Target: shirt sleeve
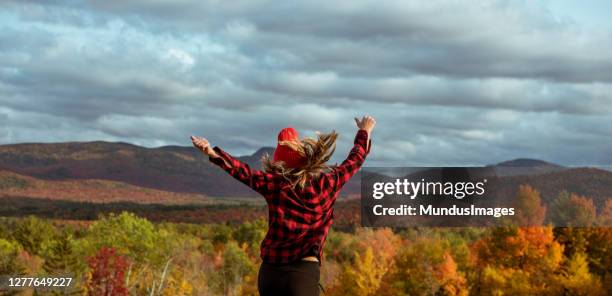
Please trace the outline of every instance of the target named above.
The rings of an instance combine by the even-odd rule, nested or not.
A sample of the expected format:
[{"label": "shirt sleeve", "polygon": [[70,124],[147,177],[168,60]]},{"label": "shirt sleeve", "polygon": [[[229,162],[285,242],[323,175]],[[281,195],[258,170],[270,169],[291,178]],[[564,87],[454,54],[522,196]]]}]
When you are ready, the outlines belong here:
[{"label": "shirt sleeve", "polygon": [[261,170],[251,169],[249,165],[235,158],[217,146],[212,149],[221,157],[215,158],[209,157],[210,162],[220,167],[231,176],[250,187],[264,196],[273,189],[275,183],[273,175],[262,171]]},{"label": "shirt sleeve", "polygon": [[360,129],[357,133],[354,141],[354,145],[346,159],[331,172],[332,176],[331,181],[333,182],[332,186],[336,190],[341,189],[344,184],[357,172],[364,162],[370,150],[371,142],[366,131]]}]

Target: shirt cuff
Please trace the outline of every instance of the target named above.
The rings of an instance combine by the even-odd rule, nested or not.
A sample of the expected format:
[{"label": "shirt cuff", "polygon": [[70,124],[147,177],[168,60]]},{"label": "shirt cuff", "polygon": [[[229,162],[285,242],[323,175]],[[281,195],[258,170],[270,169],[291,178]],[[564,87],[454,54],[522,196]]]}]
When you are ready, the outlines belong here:
[{"label": "shirt cuff", "polygon": [[228,159],[228,154],[219,147],[217,146],[216,146],[212,149],[220,156],[216,158],[209,156],[209,161],[217,165],[226,170],[230,168],[227,165],[227,163],[231,162],[231,159]]}]

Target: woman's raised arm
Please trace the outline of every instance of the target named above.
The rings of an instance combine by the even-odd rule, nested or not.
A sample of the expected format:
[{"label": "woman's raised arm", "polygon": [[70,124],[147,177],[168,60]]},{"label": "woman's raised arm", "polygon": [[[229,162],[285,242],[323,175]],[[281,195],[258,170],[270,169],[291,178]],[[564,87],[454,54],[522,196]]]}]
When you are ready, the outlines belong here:
[{"label": "woman's raised arm", "polygon": [[356,124],[358,128],[358,131],[355,137],[354,145],[346,159],[330,173],[327,174],[330,185],[339,190],[360,168],[364,162],[370,150],[371,141],[370,138],[371,133],[376,123],[373,117],[369,116],[365,116],[360,120],[355,117]]},{"label": "woman's raised arm", "polygon": [[268,186],[269,182],[274,185],[273,179],[273,175],[259,170],[253,169],[247,164],[235,158],[228,153],[217,147],[212,148],[209,142],[204,138],[192,136],[191,138],[194,146],[208,156],[211,163],[216,164],[237,180],[245,184],[258,192],[265,195],[268,190],[272,190],[275,186]]}]

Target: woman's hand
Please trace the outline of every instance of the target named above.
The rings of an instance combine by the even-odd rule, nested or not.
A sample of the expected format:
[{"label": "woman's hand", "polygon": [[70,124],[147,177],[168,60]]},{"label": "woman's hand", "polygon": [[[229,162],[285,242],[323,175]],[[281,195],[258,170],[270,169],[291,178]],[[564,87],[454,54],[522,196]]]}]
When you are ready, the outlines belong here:
[{"label": "woman's hand", "polygon": [[207,139],[199,137],[193,136],[191,136],[191,139],[194,146],[208,156],[215,158],[219,157],[217,153],[212,149],[210,144]]},{"label": "woman's hand", "polygon": [[356,124],[359,129],[365,130],[368,134],[368,136],[370,135],[372,131],[376,124],[376,122],[374,118],[368,115],[365,115],[360,121],[356,116],[355,118]]}]

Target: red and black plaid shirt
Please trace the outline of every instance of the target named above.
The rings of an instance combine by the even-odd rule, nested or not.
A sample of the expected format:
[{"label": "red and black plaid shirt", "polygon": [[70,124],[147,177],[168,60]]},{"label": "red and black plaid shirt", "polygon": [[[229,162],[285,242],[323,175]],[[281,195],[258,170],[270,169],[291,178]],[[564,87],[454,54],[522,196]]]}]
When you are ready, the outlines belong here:
[{"label": "red and black plaid shirt", "polygon": [[219,154],[221,158],[210,158],[211,162],[221,167],[236,179],[250,187],[265,197],[269,210],[268,231],[261,245],[261,257],[264,262],[273,263],[287,263],[312,255],[317,256],[321,262],[325,240],[333,219],[333,206],[343,185],[359,170],[369,152],[368,133],[363,130],[359,130],[355,138],[354,145],[346,160],[329,172],[322,174],[317,178],[308,181],[304,187],[293,187],[282,176],[252,169],[246,164],[236,159],[218,147],[212,148]]}]

